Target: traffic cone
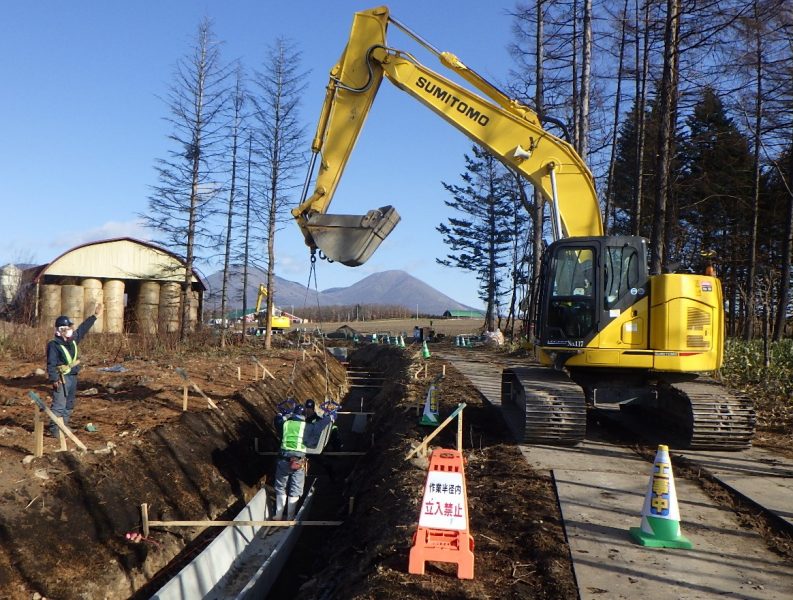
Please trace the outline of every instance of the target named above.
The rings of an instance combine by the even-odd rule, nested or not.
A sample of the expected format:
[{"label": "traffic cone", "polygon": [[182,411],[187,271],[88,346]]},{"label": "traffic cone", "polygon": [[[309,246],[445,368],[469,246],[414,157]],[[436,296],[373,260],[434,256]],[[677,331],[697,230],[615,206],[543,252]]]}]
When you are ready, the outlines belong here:
[{"label": "traffic cone", "polygon": [[438,389],[435,384],[431,384],[426,395],[424,409],[420,421],[420,425],[433,426],[437,426],[439,422]]},{"label": "traffic cone", "polygon": [[372,335],[372,343],[378,343],[377,335],[378,334],[374,333]]},{"label": "traffic cone", "polygon": [[399,338],[399,346],[400,348],[404,348],[406,347],[405,343],[404,338],[405,337],[401,336]]},{"label": "traffic cone", "polygon": [[425,360],[426,359],[430,358],[431,355],[426,341],[424,341],[422,347],[422,356]]},{"label": "traffic cone", "polygon": [[692,549],[693,543],[681,534],[679,510],[677,500],[671,463],[667,446],[659,444],[642,511],[641,526],[630,528],[630,535],[641,545],[651,547]]},{"label": "traffic cone", "polygon": [[461,343],[461,336],[457,335],[455,339],[455,345],[456,347],[460,347]]}]

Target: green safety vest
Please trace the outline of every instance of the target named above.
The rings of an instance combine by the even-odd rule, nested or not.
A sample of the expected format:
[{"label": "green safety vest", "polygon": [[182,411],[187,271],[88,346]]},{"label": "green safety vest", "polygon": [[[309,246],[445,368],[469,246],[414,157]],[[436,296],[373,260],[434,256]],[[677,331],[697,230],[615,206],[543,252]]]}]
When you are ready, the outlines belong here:
[{"label": "green safety vest", "polygon": [[289,419],[283,423],[281,450],[292,452],[300,452],[305,453],[306,449],[303,439],[306,424],[305,421],[295,420]]},{"label": "green safety vest", "polygon": [[59,348],[63,354],[66,361],[66,366],[68,366],[70,370],[74,366],[77,361],[78,357],[78,347],[76,342],[72,340],[73,349],[74,353],[72,357],[72,355],[64,344],[58,344]]}]

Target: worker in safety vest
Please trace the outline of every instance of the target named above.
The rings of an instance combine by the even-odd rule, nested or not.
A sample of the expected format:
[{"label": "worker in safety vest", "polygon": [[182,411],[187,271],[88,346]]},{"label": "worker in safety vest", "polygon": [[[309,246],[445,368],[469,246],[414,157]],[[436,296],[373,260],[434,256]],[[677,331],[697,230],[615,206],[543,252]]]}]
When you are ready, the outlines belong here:
[{"label": "worker in safety vest", "polygon": [[305,482],[306,462],[306,448],[315,448],[324,428],[332,423],[336,417],[328,413],[321,419],[310,424],[305,421],[305,408],[297,403],[288,418],[283,415],[276,416],[276,430],[281,434],[281,443],[279,455],[276,466],[274,486],[276,497],[275,519],[281,519],[285,505],[287,509],[286,520],[293,520],[296,512],[298,501],[302,495]]},{"label": "worker in safety vest", "polygon": [[[55,415],[62,418],[64,425],[67,425],[75,404],[77,381],[77,375],[80,370],[80,362],[78,348],[78,344],[91,328],[102,313],[103,305],[98,303],[95,309],[95,314],[89,317],[74,331],[74,324],[68,316],[59,316],[55,322],[55,337],[48,342],[46,350],[47,358],[47,374],[53,390],[52,411]],[[58,428],[55,422],[50,422],[50,434],[56,438],[58,434]]]}]

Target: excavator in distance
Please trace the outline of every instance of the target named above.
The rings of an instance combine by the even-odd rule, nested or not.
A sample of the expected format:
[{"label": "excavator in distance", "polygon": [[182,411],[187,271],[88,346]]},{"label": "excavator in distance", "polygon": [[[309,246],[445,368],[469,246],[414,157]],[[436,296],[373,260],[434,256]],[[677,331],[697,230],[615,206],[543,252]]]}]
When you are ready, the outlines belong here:
[{"label": "excavator in distance", "polygon": [[[263,284],[259,284],[256,307],[254,313],[258,323],[257,328],[258,334],[263,334],[266,329],[267,323],[266,302],[264,311],[260,310],[264,301],[268,295],[267,287]],[[273,307],[273,313],[270,317],[271,331],[283,331],[288,330],[291,326],[291,319],[287,316],[283,315],[280,309]]]},{"label": "excavator in distance", "polygon": [[[353,267],[364,263],[401,219],[391,205],[368,211],[365,215],[333,215],[326,212],[383,79],[390,82],[492,153],[510,170],[529,181],[549,204],[554,241],[545,250],[540,273],[533,291],[536,301],[534,349],[540,366],[507,368],[502,374],[502,403],[517,406],[523,413],[525,442],[572,445],[585,439],[587,406],[616,407],[654,425],[662,421],[675,445],[689,448],[740,449],[750,447],[756,419],[750,399],[732,394],[705,374],[717,371],[723,362],[724,314],[720,280],[710,275],[678,274],[649,275],[647,240],[638,236],[605,235],[592,174],[571,145],[544,129],[535,111],[509,97],[449,52],[441,52],[388,14],[387,6],[356,13],[347,44],[338,63],[332,68],[312,147],[312,156],[300,203],[292,212],[312,253]],[[396,26],[440,59],[440,63],[476,89],[476,93],[421,64],[415,57],[386,44],[387,26]]]}]

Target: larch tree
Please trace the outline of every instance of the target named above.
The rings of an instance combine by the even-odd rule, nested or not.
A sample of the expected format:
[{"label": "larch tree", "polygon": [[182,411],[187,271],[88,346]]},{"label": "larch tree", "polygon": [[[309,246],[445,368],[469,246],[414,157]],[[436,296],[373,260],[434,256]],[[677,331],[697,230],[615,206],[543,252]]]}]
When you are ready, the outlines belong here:
[{"label": "larch tree", "polygon": [[256,150],[260,157],[262,205],[263,210],[259,217],[264,226],[266,250],[267,290],[265,348],[271,348],[272,332],[271,316],[274,310],[275,284],[274,276],[276,263],[275,238],[279,226],[288,216],[290,193],[296,189],[298,171],[306,166],[304,150],[305,133],[299,118],[299,104],[305,84],[306,75],[301,69],[300,61],[301,55],[294,44],[279,38],[269,49],[261,71],[257,71],[254,78],[256,90],[253,100],[255,108],[254,116],[258,124],[256,128]]},{"label": "larch tree", "polygon": [[237,191],[238,171],[240,147],[244,142],[243,137],[245,133],[245,108],[246,92],[244,88],[244,74],[240,64],[234,71],[234,81],[231,95],[230,108],[230,117],[228,137],[229,143],[229,175],[228,198],[225,210],[226,226],[223,238],[223,262],[221,300],[221,315],[223,325],[221,336],[221,347],[225,347],[227,333],[226,320],[229,279],[232,275],[233,233],[233,225],[235,214],[238,209],[239,200]]},{"label": "larch tree", "polygon": [[660,274],[664,263],[665,233],[667,214],[671,157],[671,148],[674,126],[673,120],[676,90],[679,44],[680,0],[667,0],[667,6],[664,45],[663,75],[659,92],[660,118],[659,137],[657,147],[655,199],[654,204],[652,233],[650,243],[650,253],[651,259],[650,274]]},{"label": "larch tree", "polygon": [[192,294],[192,279],[198,248],[206,247],[212,237],[210,218],[214,211],[214,204],[222,192],[221,159],[226,132],[225,107],[228,96],[228,82],[229,70],[221,61],[220,44],[215,38],[210,21],[206,18],[199,24],[195,41],[189,53],[177,62],[167,101],[170,115],[166,118],[172,128],[169,138],[173,146],[168,157],[157,161],[158,183],[154,186],[148,202],[149,211],[141,216],[146,225],[154,230],[162,244],[178,251],[184,259],[184,271],[182,283],[180,337],[183,341],[189,335],[191,306],[194,302]]}]

